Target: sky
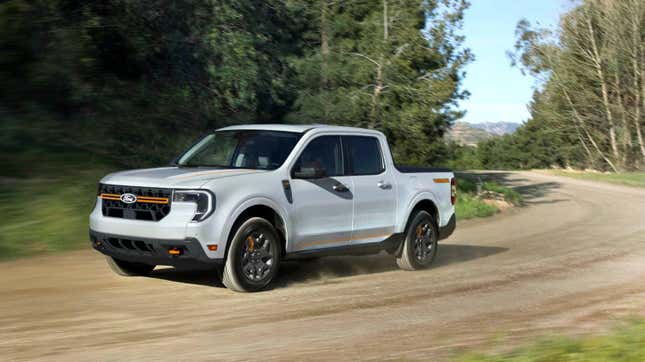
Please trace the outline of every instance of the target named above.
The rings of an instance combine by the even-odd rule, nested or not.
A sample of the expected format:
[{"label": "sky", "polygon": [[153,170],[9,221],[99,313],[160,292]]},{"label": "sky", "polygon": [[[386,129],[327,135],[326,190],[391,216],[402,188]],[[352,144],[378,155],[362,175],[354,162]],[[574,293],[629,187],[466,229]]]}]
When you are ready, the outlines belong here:
[{"label": "sky", "polygon": [[466,67],[466,77],[462,86],[472,94],[468,99],[461,102],[461,108],[467,111],[463,121],[471,123],[506,121],[520,123],[528,119],[529,115],[527,105],[531,99],[534,87],[534,80],[529,76],[522,75],[519,69],[511,66],[506,52],[513,49],[515,38],[514,31],[518,21],[525,18],[533,24],[538,23],[543,26],[555,27],[559,20],[560,15],[572,7],[571,0],[471,0],[471,7],[466,11],[462,33],[466,36],[465,44],[474,54],[475,60]]}]

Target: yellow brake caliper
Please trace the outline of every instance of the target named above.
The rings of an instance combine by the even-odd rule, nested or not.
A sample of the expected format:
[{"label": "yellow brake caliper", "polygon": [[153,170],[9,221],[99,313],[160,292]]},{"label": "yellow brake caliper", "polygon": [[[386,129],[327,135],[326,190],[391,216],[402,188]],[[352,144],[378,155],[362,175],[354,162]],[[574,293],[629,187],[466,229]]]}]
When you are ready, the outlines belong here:
[{"label": "yellow brake caliper", "polygon": [[420,239],[422,234],[422,229],[421,225],[418,225],[417,228],[417,238]]}]

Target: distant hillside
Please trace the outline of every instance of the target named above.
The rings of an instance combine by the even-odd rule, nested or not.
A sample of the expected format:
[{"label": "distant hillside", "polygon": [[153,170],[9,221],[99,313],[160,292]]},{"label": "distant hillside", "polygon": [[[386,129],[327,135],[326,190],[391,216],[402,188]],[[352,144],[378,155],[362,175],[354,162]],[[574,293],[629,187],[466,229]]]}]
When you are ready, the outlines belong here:
[{"label": "distant hillside", "polygon": [[485,131],[494,135],[498,135],[499,136],[512,133],[522,125],[518,123],[508,122],[485,122],[483,123],[474,123],[468,124],[472,127],[480,129]]},{"label": "distant hillside", "polygon": [[476,124],[464,122],[457,122],[447,134],[446,139],[462,145],[476,146],[478,142],[506,134],[512,133],[521,125],[517,123],[503,122],[496,122],[478,123]]}]

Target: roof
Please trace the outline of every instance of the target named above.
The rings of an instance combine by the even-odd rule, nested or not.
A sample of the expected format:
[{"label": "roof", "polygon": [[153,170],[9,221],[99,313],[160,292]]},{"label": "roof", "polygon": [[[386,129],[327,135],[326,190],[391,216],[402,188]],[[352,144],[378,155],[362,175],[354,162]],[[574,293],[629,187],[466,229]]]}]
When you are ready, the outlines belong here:
[{"label": "roof", "polygon": [[245,125],[238,125],[230,126],[218,129],[218,131],[231,130],[264,130],[281,131],[303,133],[311,129],[322,129],[332,131],[360,131],[364,132],[366,131],[379,132],[375,130],[370,130],[362,128],[352,127],[317,124],[303,124],[299,125],[291,124],[249,124]]}]

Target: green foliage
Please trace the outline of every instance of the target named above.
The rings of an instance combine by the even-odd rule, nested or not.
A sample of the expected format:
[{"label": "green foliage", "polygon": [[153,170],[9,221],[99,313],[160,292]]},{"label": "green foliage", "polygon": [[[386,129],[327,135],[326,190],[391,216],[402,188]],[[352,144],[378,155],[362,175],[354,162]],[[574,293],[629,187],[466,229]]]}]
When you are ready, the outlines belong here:
[{"label": "green foliage", "polygon": [[96,168],[79,174],[74,172],[67,177],[59,177],[45,180],[41,179],[4,181],[0,187],[0,211],[3,215],[0,225],[0,260],[3,260],[40,253],[76,249],[87,243],[87,219],[95,199],[96,179],[106,172],[107,168]]},{"label": "green foliage", "polygon": [[558,337],[544,338],[536,344],[509,353],[496,355],[468,354],[456,359],[461,362],[495,362],[499,361],[512,362],[548,362],[552,361],[565,362],[576,362],[580,361],[593,362],[633,362],[642,361],[645,355],[645,323],[641,320],[633,320],[616,329],[610,334],[603,336],[593,336],[576,339],[565,337]]},{"label": "green foliage", "polygon": [[458,220],[462,220],[480,217],[487,217],[493,215],[499,211],[495,206],[485,203],[471,194],[467,193],[461,193],[458,197],[458,201],[455,206],[456,216]]},{"label": "green foliage", "polygon": [[523,201],[521,194],[514,190],[497,183],[489,181],[486,181],[482,186],[482,190],[495,192],[503,195],[505,201],[509,202],[515,205],[521,205]]},{"label": "green foliage", "polygon": [[563,16],[556,30],[534,28],[524,19],[517,24],[515,52],[511,53],[514,63],[524,71],[536,77],[541,87],[540,91],[535,93],[531,107],[531,119],[519,133],[504,140],[485,142],[482,161],[486,167],[531,168],[538,167],[565,166],[615,171],[635,170],[645,166],[645,146],[642,135],[645,125],[644,80],[645,64],[642,60],[645,52],[645,35],[643,31],[645,18],[645,3],[639,0],[603,1],[583,0]]},{"label": "green foliage", "polygon": [[296,80],[299,91],[292,111],[287,118],[291,122],[327,123],[380,129],[387,135],[397,162],[408,164],[429,164],[439,160],[435,148],[442,146],[442,135],[460,114],[454,110],[455,102],[468,94],[459,89],[464,64],[471,60],[471,53],[461,47],[463,39],[457,35],[467,5],[463,0],[440,3],[414,0],[389,0],[374,2],[343,2],[324,0],[314,0],[304,12],[304,17],[309,20],[304,31],[304,38],[308,40],[303,50],[305,56],[294,59],[292,63],[298,75]]},{"label": "green foliage", "polygon": [[[458,220],[491,216],[499,211],[497,207],[493,205],[485,203],[484,201],[477,197],[477,191],[478,176],[473,174],[458,174],[457,192],[458,200],[455,207]],[[517,191],[492,181],[482,181],[481,188],[482,191],[490,191],[502,194],[504,196],[504,200],[514,205],[519,206],[523,204],[523,198]]]},{"label": "green foliage", "polygon": [[546,106],[542,100],[548,96],[544,94],[549,91],[548,87],[541,93],[537,91],[534,95],[532,111],[532,118],[525,123],[512,134],[490,139],[479,143],[478,148],[478,157],[483,167],[489,169],[526,169],[560,167],[585,167],[587,159],[578,142],[570,132],[558,124],[558,122],[544,116],[539,109]]},{"label": "green foliage", "polygon": [[[7,120],[0,131],[0,166],[4,175],[0,180],[0,260],[4,260],[41,253],[75,249],[87,244],[88,216],[95,202],[97,182],[102,176],[120,167],[97,156],[69,146],[62,146],[54,141],[56,132],[45,133],[41,130],[52,126],[52,122],[32,121],[33,128],[22,128],[17,120]],[[24,141],[32,145],[28,148],[22,147]]]},{"label": "green foliage", "polygon": [[12,0],[0,4],[0,48],[8,52],[0,60],[0,80],[7,91],[0,94],[1,107],[18,118],[38,112],[47,114],[66,137],[80,138],[79,131],[92,130],[83,134],[83,148],[119,157],[125,163],[131,165],[163,164],[171,159],[186,142],[209,129],[233,123],[279,121],[286,112],[293,96],[289,81],[290,71],[286,59],[295,52],[293,38],[298,36],[292,27],[292,16],[282,1],[262,1],[241,0],[229,2],[159,0],[140,2],[114,0],[98,2],[75,2],[64,0],[35,1]]},{"label": "green foliage", "polygon": [[64,0],[11,0],[0,3],[0,80],[7,91],[0,93],[0,108],[16,119],[37,114],[53,120],[62,137],[82,140],[81,149],[118,158],[125,165],[159,165],[168,161],[190,140],[207,130],[234,123],[268,122],[329,123],[378,128],[390,137],[398,162],[424,164],[435,161],[434,150],[441,142],[442,135],[459,113],[455,111],[456,102],[467,95],[459,87],[464,65],[471,57],[458,33],[467,3],[463,0],[440,2],[416,0],[385,0],[377,2],[342,2],[326,0],[210,1],[169,0],[80,2]]},{"label": "green foliage", "polygon": [[485,168],[481,161],[477,147],[467,146],[462,146],[453,142],[449,142],[436,153],[436,157],[440,160],[435,163],[455,170],[475,170]]}]

